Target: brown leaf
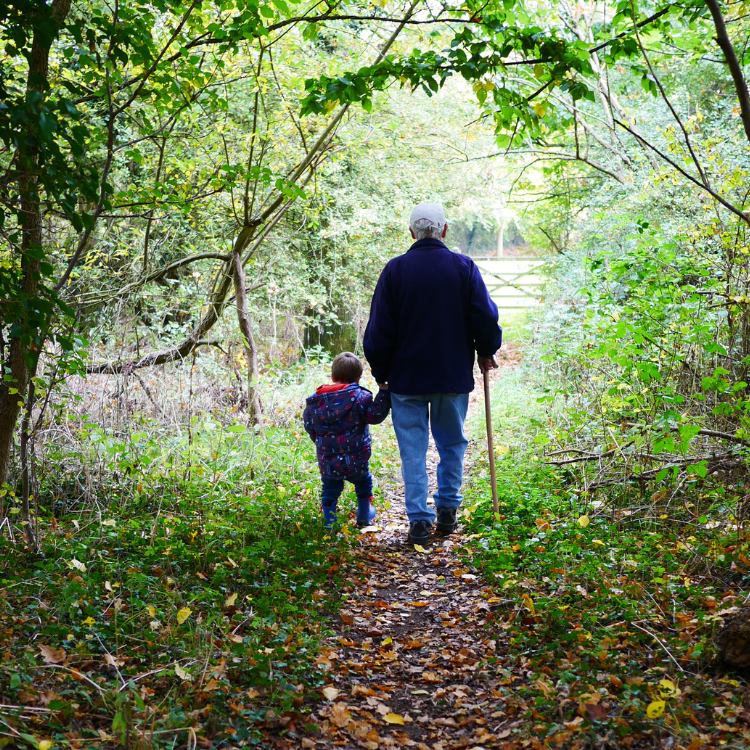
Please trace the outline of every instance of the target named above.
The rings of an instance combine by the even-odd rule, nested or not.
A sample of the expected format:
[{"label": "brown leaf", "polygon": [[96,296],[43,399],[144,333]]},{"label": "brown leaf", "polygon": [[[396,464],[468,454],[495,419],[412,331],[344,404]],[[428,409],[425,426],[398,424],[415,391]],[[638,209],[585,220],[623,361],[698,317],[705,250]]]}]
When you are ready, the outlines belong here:
[{"label": "brown leaf", "polygon": [[66,652],[62,649],[55,649],[40,643],[39,650],[42,655],[44,662],[48,664],[62,664],[66,657]]},{"label": "brown leaf", "polygon": [[208,692],[212,692],[218,690],[220,687],[220,683],[216,679],[212,678],[208,682],[203,689],[203,691]]},{"label": "brown leaf", "polygon": [[607,718],[607,711],[601,703],[598,703],[594,705],[586,704],[586,709],[591,720],[603,720]]},{"label": "brown leaf", "polygon": [[52,690],[40,692],[39,696],[39,700],[44,707],[48,706],[51,701],[60,699],[60,696]]},{"label": "brown leaf", "polygon": [[442,681],[440,677],[435,672],[427,671],[422,674],[422,679],[428,682],[437,683]]},{"label": "brown leaf", "polygon": [[334,704],[331,708],[329,716],[333,724],[340,728],[344,727],[351,719],[351,714],[347,709],[346,704],[340,702]]},{"label": "brown leaf", "polygon": [[370,696],[374,696],[376,693],[371,689],[367,687],[363,686],[359,684],[355,684],[352,689],[352,694],[355,696],[359,695]]}]

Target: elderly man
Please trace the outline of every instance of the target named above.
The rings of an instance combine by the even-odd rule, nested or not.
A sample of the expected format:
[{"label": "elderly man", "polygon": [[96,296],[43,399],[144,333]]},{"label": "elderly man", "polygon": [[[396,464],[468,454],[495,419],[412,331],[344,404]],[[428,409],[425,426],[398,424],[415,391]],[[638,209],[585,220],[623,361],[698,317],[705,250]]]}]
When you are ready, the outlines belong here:
[{"label": "elderly man", "polygon": [[[457,510],[460,505],[464,455],[468,443],[463,430],[469,398],[474,386],[473,369],[475,351],[482,371],[498,366],[494,356],[501,345],[502,335],[496,307],[473,260],[450,251],[443,241],[449,228],[441,205],[423,202],[413,209],[410,220],[410,235],[416,240],[407,253],[391,260],[382,271],[372,299],[370,317],[364,336],[364,351],[377,383],[387,385],[391,393],[393,423],[401,456],[406,508],[410,523],[408,541],[414,545],[428,542],[434,520],[439,533],[450,534],[457,527]],[[427,506],[428,486],[426,463],[430,427],[440,457],[433,511]]]}]

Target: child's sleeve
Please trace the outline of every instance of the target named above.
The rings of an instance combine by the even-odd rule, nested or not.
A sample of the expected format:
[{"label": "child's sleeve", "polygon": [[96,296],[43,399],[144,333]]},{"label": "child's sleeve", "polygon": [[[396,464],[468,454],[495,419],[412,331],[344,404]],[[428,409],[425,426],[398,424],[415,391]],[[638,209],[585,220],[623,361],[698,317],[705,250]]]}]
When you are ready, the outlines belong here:
[{"label": "child's sleeve", "polygon": [[390,392],[385,390],[379,390],[377,395],[373,398],[370,396],[365,406],[365,419],[368,424],[378,424],[384,421],[390,411],[391,405],[391,399]]},{"label": "child's sleeve", "polygon": [[303,424],[305,430],[313,441],[316,441],[316,436],[313,419],[312,410],[312,406],[308,403],[303,413]]}]

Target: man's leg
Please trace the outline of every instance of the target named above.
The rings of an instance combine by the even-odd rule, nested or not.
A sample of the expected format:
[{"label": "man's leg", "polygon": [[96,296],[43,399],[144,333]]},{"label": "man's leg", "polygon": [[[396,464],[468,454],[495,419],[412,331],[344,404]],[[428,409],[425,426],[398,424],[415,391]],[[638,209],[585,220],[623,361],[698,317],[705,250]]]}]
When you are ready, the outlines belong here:
[{"label": "man's leg", "polygon": [[454,510],[459,507],[463,498],[460,493],[463,473],[463,461],[468,442],[464,434],[463,428],[469,401],[469,394],[436,394],[431,396],[430,420],[432,432],[440,458],[437,473],[438,490],[433,494],[438,518],[438,531],[451,532],[455,527],[455,520],[442,519],[440,510]]},{"label": "man's leg", "polygon": [[426,464],[426,457],[429,441],[428,408],[428,396],[420,396],[398,395],[394,393],[391,397],[392,401],[392,420],[399,447],[405,491],[405,502],[409,522],[426,521],[431,525],[435,518],[435,513],[427,507],[428,483]]}]

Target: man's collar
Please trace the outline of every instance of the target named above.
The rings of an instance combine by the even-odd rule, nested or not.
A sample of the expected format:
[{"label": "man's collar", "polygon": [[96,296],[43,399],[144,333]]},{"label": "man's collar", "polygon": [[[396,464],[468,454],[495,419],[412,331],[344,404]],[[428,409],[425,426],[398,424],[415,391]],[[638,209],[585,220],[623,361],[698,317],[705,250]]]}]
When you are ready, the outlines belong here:
[{"label": "man's collar", "polygon": [[413,243],[409,250],[433,249],[436,248],[448,249],[446,245],[441,240],[433,238],[424,238]]}]

